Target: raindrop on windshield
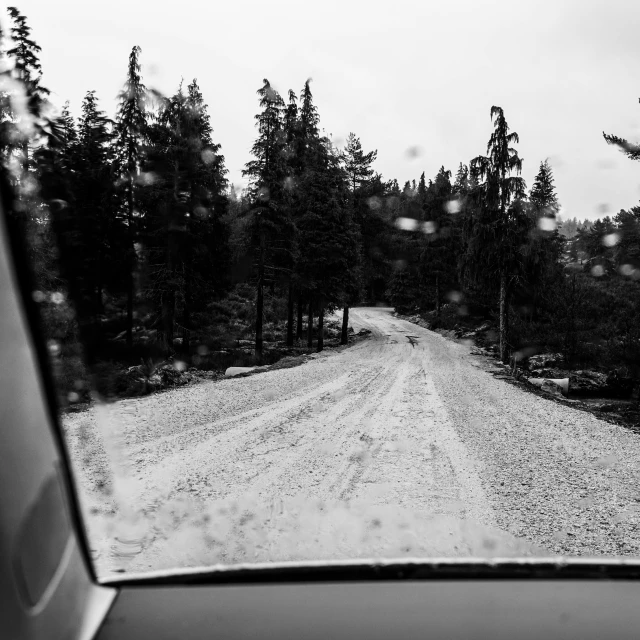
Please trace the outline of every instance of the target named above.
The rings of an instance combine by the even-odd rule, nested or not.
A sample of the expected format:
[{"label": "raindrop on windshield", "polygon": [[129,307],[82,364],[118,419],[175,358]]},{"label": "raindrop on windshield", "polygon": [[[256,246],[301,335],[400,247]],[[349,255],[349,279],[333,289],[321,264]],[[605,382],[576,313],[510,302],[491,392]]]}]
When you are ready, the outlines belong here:
[{"label": "raindrop on windshield", "polygon": [[422,224],[422,229],[425,234],[432,234],[436,232],[437,228],[437,226],[435,222],[431,221],[427,221]]},{"label": "raindrop on windshield", "polygon": [[460,212],[462,207],[462,203],[458,198],[447,201],[445,204],[445,210],[450,214],[456,214]]},{"label": "raindrop on windshield", "polygon": [[541,217],[538,221],[538,226],[540,230],[550,232],[555,230],[557,226],[557,223],[555,219],[548,217]]},{"label": "raindrop on windshield", "polygon": [[398,229],[404,230],[411,231],[416,229],[418,225],[418,220],[412,218],[400,217],[396,220],[395,224]]},{"label": "raindrop on windshield", "polygon": [[619,243],[620,239],[620,235],[616,232],[605,235],[602,240],[602,244],[607,247],[612,247]]}]

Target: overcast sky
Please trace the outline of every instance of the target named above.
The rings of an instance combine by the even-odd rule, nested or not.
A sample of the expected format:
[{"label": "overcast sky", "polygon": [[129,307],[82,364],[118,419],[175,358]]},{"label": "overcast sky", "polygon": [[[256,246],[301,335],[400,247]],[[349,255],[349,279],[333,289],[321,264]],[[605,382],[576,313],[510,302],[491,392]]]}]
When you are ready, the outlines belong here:
[{"label": "overcast sky", "polygon": [[[520,135],[519,154],[524,160],[524,176],[530,188],[541,160],[550,158],[564,217],[597,218],[605,208],[612,214],[640,201],[640,163],[630,161],[602,141],[602,130],[640,141],[640,0],[538,0],[531,2],[520,0],[357,1],[247,0],[179,1],[25,0],[16,4],[27,17],[42,52],[44,83],[61,103],[68,99],[76,116],[85,92],[94,88],[110,116],[114,114],[116,97],[125,77],[128,55],[133,45],[141,46],[144,82],[166,93],[174,91],[181,79],[197,78],[210,110],[215,140],[221,143],[231,181],[238,184],[255,135],[254,116],[258,109],[256,92],[265,77],[285,96],[289,88],[299,91],[309,76],[323,127],[338,144],[353,130],[367,150],[378,149],[376,168],[386,179],[418,179],[422,171],[432,178],[442,164],[455,174],[458,164],[484,152],[491,132],[490,109],[493,104],[503,107],[509,126]],[[406,151],[415,146],[421,151],[416,157]]]}]

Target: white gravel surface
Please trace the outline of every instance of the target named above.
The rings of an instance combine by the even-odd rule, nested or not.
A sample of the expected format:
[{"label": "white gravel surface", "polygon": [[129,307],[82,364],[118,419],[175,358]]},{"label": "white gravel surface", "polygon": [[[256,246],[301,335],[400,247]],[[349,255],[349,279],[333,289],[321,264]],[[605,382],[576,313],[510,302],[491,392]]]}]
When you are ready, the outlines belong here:
[{"label": "white gravel surface", "polygon": [[371,338],[341,352],[321,355],[299,367],[196,385],[65,416],[64,425],[75,466],[99,573],[241,562],[411,556],[616,555],[640,555],[640,438],[628,430],[522,390],[491,375],[496,365],[469,353],[469,347],[394,317],[388,308],[351,309],[352,326],[372,330]]}]

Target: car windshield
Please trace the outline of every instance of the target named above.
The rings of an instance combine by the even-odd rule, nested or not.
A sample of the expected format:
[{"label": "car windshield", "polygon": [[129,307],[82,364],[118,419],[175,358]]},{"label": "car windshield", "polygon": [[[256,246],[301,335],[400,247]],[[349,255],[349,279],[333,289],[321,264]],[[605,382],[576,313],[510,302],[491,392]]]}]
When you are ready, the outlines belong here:
[{"label": "car windshield", "polygon": [[16,195],[10,214],[22,219],[37,287],[30,293],[37,304],[59,400],[59,424],[66,441],[93,561],[100,577],[262,563],[480,558],[633,557],[640,556],[640,146],[640,121],[637,32],[640,6],[625,2],[397,2],[385,7],[363,2],[325,2],[311,8],[298,2],[108,3],[35,1],[3,15],[0,48],[0,151]]}]

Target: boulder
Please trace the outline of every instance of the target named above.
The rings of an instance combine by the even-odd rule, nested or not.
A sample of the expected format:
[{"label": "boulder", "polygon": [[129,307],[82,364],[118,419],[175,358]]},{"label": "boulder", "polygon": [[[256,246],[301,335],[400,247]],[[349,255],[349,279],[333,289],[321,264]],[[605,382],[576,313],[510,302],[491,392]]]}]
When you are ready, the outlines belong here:
[{"label": "boulder", "polygon": [[560,394],[565,395],[568,393],[570,382],[569,378],[550,379],[546,378],[529,378],[528,382],[533,385],[538,387],[547,392],[557,395],[557,391],[559,390]]},{"label": "boulder", "polygon": [[589,397],[598,397],[627,398],[631,396],[634,388],[634,379],[615,369],[607,374],[599,372],[584,370],[574,372],[570,377],[570,392],[576,396]]},{"label": "boulder", "polygon": [[266,366],[259,367],[255,366],[250,367],[230,367],[226,369],[225,373],[225,377],[234,377],[258,370],[263,370],[267,368]]},{"label": "boulder", "polygon": [[158,390],[164,388],[163,379],[159,373],[154,373],[148,380],[148,386],[150,390]]},{"label": "boulder", "polygon": [[623,371],[617,370],[613,370],[607,374],[607,384],[609,388],[609,396],[617,398],[628,398],[632,396],[635,385],[635,380],[630,376],[626,375]]},{"label": "boulder", "polygon": [[558,379],[569,378],[570,372],[562,369],[554,368],[543,368],[541,369],[537,369],[529,370],[529,376],[535,378]]},{"label": "boulder", "polygon": [[130,367],[124,371],[119,372],[116,377],[116,388],[118,392],[128,395],[143,395],[149,392],[149,388],[147,379],[143,365],[138,365]]},{"label": "boulder", "polygon": [[185,384],[189,381],[188,376],[183,372],[178,370],[171,364],[163,364],[158,367],[154,375],[159,375],[162,381],[163,386],[179,386]]},{"label": "boulder", "polygon": [[607,395],[608,389],[607,377],[605,374],[593,371],[580,370],[571,374],[569,378],[569,390],[573,395],[585,397],[594,397]]},{"label": "boulder", "polygon": [[547,354],[541,354],[530,356],[528,360],[528,365],[530,370],[547,368],[550,367],[558,367],[563,363],[564,359],[561,354],[545,353]]},{"label": "boulder", "polygon": [[[558,397],[564,397],[565,393],[564,387],[557,383],[561,381],[545,379],[541,386],[542,391]],[[566,379],[567,387],[568,385],[568,379]]]}]

